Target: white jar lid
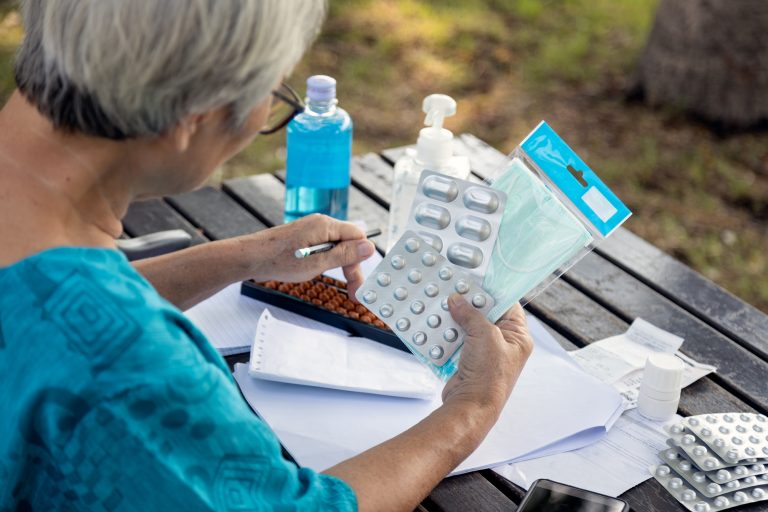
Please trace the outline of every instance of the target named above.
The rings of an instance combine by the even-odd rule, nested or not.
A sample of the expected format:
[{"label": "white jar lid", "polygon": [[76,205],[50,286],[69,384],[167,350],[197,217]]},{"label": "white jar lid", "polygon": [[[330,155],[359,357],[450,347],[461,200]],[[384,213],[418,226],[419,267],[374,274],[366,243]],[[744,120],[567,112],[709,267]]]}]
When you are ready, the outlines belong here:
[{"label": "white jar lid", "polygon": [[681,386],[684,367],[682,360],[670,354],[658,353],[648,356],[643,374],[642,387],[647,387],[653,390],[664,393],[672,393],[679,392]]}]

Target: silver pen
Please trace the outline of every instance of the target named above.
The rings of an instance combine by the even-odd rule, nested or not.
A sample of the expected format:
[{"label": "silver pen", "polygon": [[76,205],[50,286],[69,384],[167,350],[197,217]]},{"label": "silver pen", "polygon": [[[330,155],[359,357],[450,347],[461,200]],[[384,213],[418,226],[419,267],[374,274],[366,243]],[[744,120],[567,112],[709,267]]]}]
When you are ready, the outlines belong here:
[{"label": "silver pen", "polygon": [[[296,258],[301,259],[314,254],[329,251],[340,242],[326,242],[316,245],[297,249],[294,254]],[[369,238],[377,236],[382,233],[380,229],[374,229],[365,233],[365,237]]]}]

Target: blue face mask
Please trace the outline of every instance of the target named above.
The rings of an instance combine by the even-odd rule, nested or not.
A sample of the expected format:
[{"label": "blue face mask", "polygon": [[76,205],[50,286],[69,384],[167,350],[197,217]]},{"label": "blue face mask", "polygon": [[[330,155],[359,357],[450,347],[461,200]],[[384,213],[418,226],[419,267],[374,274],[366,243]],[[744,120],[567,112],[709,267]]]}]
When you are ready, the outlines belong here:
[{"label": "blue face mask", "polygon": [[505,171],[496,178],[491,187],[507,192],[507,201],[497,240],[492,253],[492,258],[483,280],[483,288],[495,298],[496,304],[487,317],[495,322],[504,312],[543,282],[558,269],[571,261],[593,241],[593,237],[583,224],[563,204],[523,163],[519,158],[514,158]]}]

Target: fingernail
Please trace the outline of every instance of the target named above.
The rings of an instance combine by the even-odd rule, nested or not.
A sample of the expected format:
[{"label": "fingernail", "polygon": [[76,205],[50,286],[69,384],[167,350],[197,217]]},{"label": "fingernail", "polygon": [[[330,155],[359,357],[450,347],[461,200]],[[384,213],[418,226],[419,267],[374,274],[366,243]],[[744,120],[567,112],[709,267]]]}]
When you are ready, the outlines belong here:
[{"label": "fingernail", "polygon": [[448,299],[451,304],[455,306],[460,306],[462,302],[464,302],[460,294],[456,293],[454,293],[450,295]]},{"label": "fingernail", "polygon": [[374,249],[373,245],[370,241],[364,240],[359,242],[357,246],[357,250],[358,256],[363,257],[368,257],[373,253]]}]

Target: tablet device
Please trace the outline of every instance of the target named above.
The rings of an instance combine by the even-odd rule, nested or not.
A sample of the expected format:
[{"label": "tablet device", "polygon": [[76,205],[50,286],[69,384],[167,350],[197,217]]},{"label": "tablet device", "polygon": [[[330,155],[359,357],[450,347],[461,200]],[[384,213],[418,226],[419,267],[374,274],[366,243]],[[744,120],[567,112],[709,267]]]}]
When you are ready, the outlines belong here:
[{"label": "tablet device", "polygon": [[533,484],[516,511],[521,512],[626,512],[630,510],[628,504],[622,500],[564,484],[559,483],[544,479],[538,479]]}]

